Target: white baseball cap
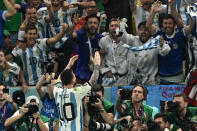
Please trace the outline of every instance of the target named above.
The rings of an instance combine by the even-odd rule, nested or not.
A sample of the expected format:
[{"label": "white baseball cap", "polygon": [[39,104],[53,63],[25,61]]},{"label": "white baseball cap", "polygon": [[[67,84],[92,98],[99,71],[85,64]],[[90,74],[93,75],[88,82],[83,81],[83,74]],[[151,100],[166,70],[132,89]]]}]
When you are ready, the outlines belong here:
[{"label": "white baseball cap", "polygon": [[33,100],[35,100],[36,103],[39,103],[39,100],[37,96],[29,96],[28,98],[27,96],[26,103],[27,104],[28,104]]}]

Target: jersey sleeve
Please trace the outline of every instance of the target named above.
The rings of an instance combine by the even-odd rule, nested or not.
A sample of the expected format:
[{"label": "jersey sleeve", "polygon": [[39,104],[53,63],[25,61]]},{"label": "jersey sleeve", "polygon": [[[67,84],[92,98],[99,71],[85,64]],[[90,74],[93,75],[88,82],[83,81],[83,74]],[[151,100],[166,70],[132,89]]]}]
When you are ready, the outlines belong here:
[{"label": "jersey sleeve", "polygon": [[8,11],[1,11],[1,20],[6,21],[8,20],[5,18],[5,13]]},{"label": "jersey sleeve", "polygon": [[60,93],[58,92],[61,92],[63,91],[62,87],[62,83],[60,82],[58,82],[54,85],[53,94],[56,100],[56,96]]},{"label": "jersey sleeve", "polygon": [[18,56],[20,56],[22,53],[22,51],[17,45],[13,50],[11,54],[15,57]]},{"label": "jersey sleeve", "polygon": [[47,38],[43,38],[45,39],[37,39],[36,42],[39,48],[43,50],[46,50],[47,44]]},{"label": "jersey sleeve", "polygon": [[20,69],[20,68],[17,64],[13,62],[9,62],[9,72],[11,72],[16,75],[19,75]]},{"label": "jersey sleeve", "polygon": [[25,31],[21,30],[19,30],[18,35],[18,40],[23,41],[25,40]]},{"label": "jersey sleeve", "polygon": [[78,96],[82,99],[91,89],[91,87],[89,83],[86,83],[82,85],[82,86],[74,88],[74,91],[77,95]]}]

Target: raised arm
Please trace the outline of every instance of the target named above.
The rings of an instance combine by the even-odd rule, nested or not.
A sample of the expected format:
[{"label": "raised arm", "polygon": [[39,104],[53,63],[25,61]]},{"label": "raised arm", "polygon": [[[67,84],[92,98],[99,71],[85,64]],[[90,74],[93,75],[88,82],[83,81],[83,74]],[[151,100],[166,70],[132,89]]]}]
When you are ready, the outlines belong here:
[{"label": "raised arm", "polygon": [[152,34],[156,33],[157,29],[157,26],[153,24],[154,19],[157,12],[161,11],[160,5],[160,1],[159,3],[158,1],[154,3],[152,8],[151,11],[151,12],[147,20],[146,25],[147,28],[151,34]]},{"label": "raised arm", "polygon": [[45,92],[43,88],[42,87],[43,84],[45,80],[46,74],[42,75],[42,76],[36,85],[36,89],[41,99],[45,96]]},{"label": "raised arm", "polygon": [[21,68],[19,74],[22,85],[22,88],[25,94],[28,90],[29,90],[29,88],[26,83],[25,81],[24,74]]},{"label": "raised arm", "polygon": [[192,31],[195,25],[193,18],[190,16],[189,15],[190,24],[189,25],[184,27],[184,31],[186,36],[192,33]]},{"label": "raised arm", "polygon": [[96,50],[94,59],[92,58],[91,58],[94,64],[94,70],[92,75],[89,81],[89,82],[92,86],[93,84],[98,82],[97,81],[99,75],[99,71],[100,61],[101,63],[100,55],[98,51],[97,52]]},{"label": "raised arm", "polygon": [[54,15],[54,12],[53,11],[50,3],[45,3],[45,7],[46,6],[48,11],[48,15],[45,17],[45,21],[48,23],[49,22],[53,19]]},{"label": "raised arm", "polygon": [[129,3],[132,13],[133,11],[134,13],[137,7],[137,1],[135,0],[130,0]]},{"label": "raised arm", "polygon": [[122,101],[121,97],[120,92],[121,89],[119,89],[117,93],[118,97],[116,104],[116,108],[118,112],[118,113],[123,114],[124,114],[124,111],[122,107]]},{"label": "raised arm", "polygon": [[171,13],[175,20],[178,27],[183,28],[184,26],[184,25],[182,21],[179,17],[178,13],[174,5],[175,0],[168,0],[169,6],[170,4]]},{"label": "raised arm", "polygon": [[[28,108],[25,107],[25,105],[23,105],[20,110],[22,110],[17,114],[15,114],[7,119],[5,122],[5,125],[6,127],[11,125],[18,121],[20,119],[28,112]],[[16,113],[17,113],[17,112],[16,111]]]},{"label": "raised arm", "polygon": [[59,41],[64,35],[65,34],[68,27],[68,25],[67,24],[63,24],[62,27],[61,33],[60,31],[58,34],[51,38],[47,39],[47,44],[50,45],[55,43]]},{"label": "raised arm", "polygon": [[15,9],[13,4],[15,4],[12,2],[16,2],[12,0],[11,2],[8,0],[3,0],[3,1],[5,5],[8,10],[6,12],[4,16],[5,16],[5,19],[9,19],[14,16],[17,12],[16,13],[16,9]]},{"label": "raised arm", "polygon": [[[69,69],[73,66],[75,62],[78,58],[78,55],[76,55],[70,58],[69,62],[64,70]],[[60,75],[58,77],[57,81],[60,81],[61,72]]]}]

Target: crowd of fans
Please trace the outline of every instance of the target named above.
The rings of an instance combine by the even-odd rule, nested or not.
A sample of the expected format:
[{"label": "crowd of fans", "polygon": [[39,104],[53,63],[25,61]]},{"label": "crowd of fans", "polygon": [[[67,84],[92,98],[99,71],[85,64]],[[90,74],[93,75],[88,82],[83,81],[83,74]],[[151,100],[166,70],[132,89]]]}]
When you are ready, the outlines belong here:
[{"label": "crowd of fans", "polygon": [[[0,14],[0,131],[16,130],[23,131],[58,131],[90,131],[97,130],[102,131],[106,130],[113,131],[197,131],[197,108],[195,103],[188,102],[188,98],[194,98],[197,94],[197,67],[197,1],[195,0],[76,0],[2,0],[0,3],[1,7]],[[187,80],[186,86],[190,88],[189,94],[180,93],[173,96],[173,101],[165,101],[160,103],[161,111],[154,116],[152,107],[144,103],[147,99],[148,90],[146,85],[162,85],[183,84]],[[115,105],[104,98],[104,87],[120,86],[134,85],[131,90],[119,88],[117,94],[118,98]],[[40,98],[36,96],[29,96],[25,100],[25,95],[29,90],[30,86],[35,87]],[[8,89],[20,86],[21,90],[14,92],[12,98]],[[39,110],[40,102],[42,102],[43,107]]]}]

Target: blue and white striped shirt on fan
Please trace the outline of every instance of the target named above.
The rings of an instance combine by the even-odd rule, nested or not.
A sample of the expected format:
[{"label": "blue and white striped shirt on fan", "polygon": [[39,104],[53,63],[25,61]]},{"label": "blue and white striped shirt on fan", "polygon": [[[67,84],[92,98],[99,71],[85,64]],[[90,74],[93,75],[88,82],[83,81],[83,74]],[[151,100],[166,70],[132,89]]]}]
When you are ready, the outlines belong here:
[{"label": "blue and white striped shirt on fan", "polygon": [[46,53],[45,54],[46,47],[46,43],[47,39],[46,38],[44,39],[37,39],[36,44],[31,48],[27,48],[24,50],[20,49],[19,47],[15,47],[12,52],[12,55],[16,57],[17,56],[19,56],[21,58],[23,65],[23,69],[25,80],[28,86],[29,85],[36,85],[38,81],[42,76],[45,72],[43,62],[44,62]]}]

